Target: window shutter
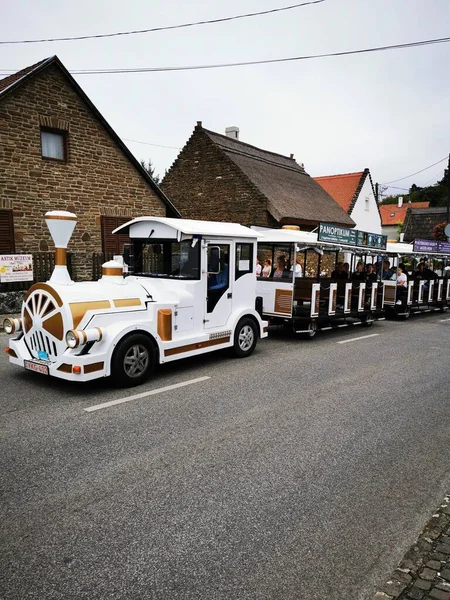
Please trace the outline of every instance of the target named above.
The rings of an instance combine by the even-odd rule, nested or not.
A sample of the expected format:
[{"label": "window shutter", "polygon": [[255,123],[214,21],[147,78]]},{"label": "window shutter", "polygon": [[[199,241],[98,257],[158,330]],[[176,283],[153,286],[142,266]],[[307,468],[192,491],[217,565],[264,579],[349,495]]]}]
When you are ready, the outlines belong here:
[{"label": "window shutter", "polygon": [[130,242],[128,234],[111,234],[116,228],[130,220],[128,217],[119,217],[101,216],[102,240],[102,250],[106,253],[110,252],[114,254],[122,254],[123,250],[123,245]]},{"label": "window shutter", "polygon": [[0,254],[11,254],[15,252],[14,234],[13,219],[13,214],[11,210],[0,210]]}]

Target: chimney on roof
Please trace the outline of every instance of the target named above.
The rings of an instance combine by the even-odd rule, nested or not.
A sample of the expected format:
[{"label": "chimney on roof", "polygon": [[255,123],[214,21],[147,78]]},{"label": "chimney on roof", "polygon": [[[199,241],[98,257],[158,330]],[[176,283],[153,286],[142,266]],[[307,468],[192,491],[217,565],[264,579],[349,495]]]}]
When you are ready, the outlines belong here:
[{"label": "chimney on roof", "polygon": [[294,159],[294,155],[292,152],[290,155],[290,159]]},{"label": "chimney on roof", "polygon": [[398,198],[398,208],[402,207],[403,203],[403,198],[404,197],[400,196]]},{"label": "chimney on roof", "polygon": [[227,127],[225,130],[225,134],[226,136],[234,139],[239,140],[239,128],[235,126],[230,126],[232,127]]}]

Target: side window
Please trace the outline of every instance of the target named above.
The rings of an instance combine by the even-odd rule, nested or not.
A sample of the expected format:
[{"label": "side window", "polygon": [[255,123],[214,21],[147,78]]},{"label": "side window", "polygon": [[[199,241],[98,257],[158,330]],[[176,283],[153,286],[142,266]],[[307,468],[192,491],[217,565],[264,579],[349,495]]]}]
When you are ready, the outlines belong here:
[{"label": "side window", "polygon": [[124,244],[129,244],[130,240],[127,234],[112,234],[113,230],[131,219],[127,217],[101,216],[101,227],[102,247],[102,251],[106,253],[122,254],[123,250]]},{"label": "side window", "polygon": [[45,128],[41,128],[41,152],[42,158],[63,162],[67,162],[67,132],[61,130]]},{"label": "side window", "polygon": [[236,243],[235,280],[239,279],[239,278],[248,273],[252,273],[254,269],[253,248],[253,244],[247,243]]},{"label": "side window", "polygon": [[208,273],[207,310],[208,313],[212,312],[222,296],[226,293],[229,288],[230,282],[230,274],[229,270],[230,258],[230,245],[219,244],[217,245],[211,245],[208,251],[208,264],[210,261],[210,250],[219,248],[221,250],[218,254],[220,257],[217,272],[212,273]]}]

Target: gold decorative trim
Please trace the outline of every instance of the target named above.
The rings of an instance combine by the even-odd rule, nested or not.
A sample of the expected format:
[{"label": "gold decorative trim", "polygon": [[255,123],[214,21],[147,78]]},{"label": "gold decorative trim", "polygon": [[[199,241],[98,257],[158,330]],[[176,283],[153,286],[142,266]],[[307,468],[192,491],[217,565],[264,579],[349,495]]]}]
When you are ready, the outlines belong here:
[{"label": "gold decorative trim", "polygon": [[176,354],[188,352],[204,348],[222,344],[230,342],[230,336],[226,336],[228,337],[219,338],[212,340],[187,345],[169,349],[165,350],[164,355],[167,356],[171,356]]},{"label": "gold decorative trim", "polygon": [[66,266],[67,264],[67,250],[64,248],[56,248],[55,251],[55,266]]},{"label": "gold decorative trim", "polygon": [[66,373],[72,373],[72,367],[70,364],[64,363],[57,368],[57,372],[58,371]]},{"label": "gold decorative trim", "polygon": [[103,333],[101,329],[99,327],[95,327],[96,331],[97,330],[99,334],[99,339],[96,341],[100,342],[101,341],[103,337]]},{"label": "gold decorative trim", "polygon": [[10,356],[14,358],[17,358],[17,354],[16,353],[12,348],[8,347],[7,349],[7,353],[9,357]]},{"label": "gold decorative trim", "polygon": [[45,283],[37,283],[30,287],[24,297],[24,301],[26,301],[32,292],[38,290],[47,291],[56,301],[60,308],[63,304],[63,303],[58,293],[49,285]]},{"label": "gold decorative trim", "polygon": [[98,362],[96,363],[92,363],[84,366],[84,374],[88,374],[102,370],[103,370],[104,366],[104,362]]},{"label": "gold decorative trim", "polygon": [[42,326],[45,330],[58,340],[62,341],[64,336],[64,329],[62,316],[60,312],[58,312],[48,319],[42,322]]},{"label": "gold decorative trim", "polygon": [[127,298],[123,299],[119,299],[113,300],[115,308],[141,306],[141,300],[138,298]]},{"label": "gold decorative trim", "polygon": [[280,313],[290,314],[292,310],[292,300],[293,294],[291,290],[277,289],[275,291],[275,301],[274,308],[275,312]]},{"label": "gold decorative trim", "polygon": [[111,308],[111,303],[107,300],[98,300],[100,301],[81,302],[69,303],[69,305],[73,320],[73,329],[77,329],[78,326],[83,319],[87,312],[91,310],[95,310],[106,309]]},{"label": "gold decorative trim", "polygon": [[79,219],[75,216],[71,216],[61,215],[62,216],[54,215],[46,215],[44,216],[45,220],[63,220],[76,221]]},{"label": "gold decorative trim", "polygon": [[123,269],[118,267],[103,267],[102,270],[102,275],[105,276],[122,276],[123,274]]},{"label": "gold decorative trim", "polygon": [[158,334],[162,341],[172,341],[172,309],[159,309],[157,316],[157,330]]}]

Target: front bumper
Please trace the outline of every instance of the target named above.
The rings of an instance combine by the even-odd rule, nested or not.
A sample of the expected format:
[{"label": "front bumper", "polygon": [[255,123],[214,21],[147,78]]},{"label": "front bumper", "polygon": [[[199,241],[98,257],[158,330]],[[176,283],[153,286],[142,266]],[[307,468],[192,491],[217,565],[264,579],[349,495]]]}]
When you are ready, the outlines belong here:
[{"label": "front bumper", "polygon": [[109,375],[108,368],[108,358],[106,353],[93,353],[82,355],[78,355],[69,350],[58,358],[55,362],[47,361],[38,361],[30,354],[23,337],[19,339],[10,338],[9,345],[9,358],[11,363],[25,368],[25,361],[29,361],[33,364],[43,365],[48,367],[48,375],[70,381],[85,382],[89,381]]}]

